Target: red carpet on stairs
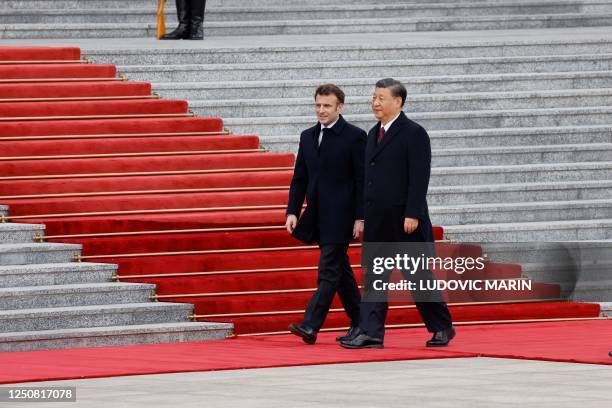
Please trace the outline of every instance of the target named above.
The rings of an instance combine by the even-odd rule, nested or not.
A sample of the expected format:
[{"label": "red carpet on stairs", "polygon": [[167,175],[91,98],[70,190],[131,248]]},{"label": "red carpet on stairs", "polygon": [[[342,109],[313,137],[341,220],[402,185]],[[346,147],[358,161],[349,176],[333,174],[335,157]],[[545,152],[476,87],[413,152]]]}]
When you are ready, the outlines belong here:
[{"label": "red carpet on stairs", "polygon": [[[83,243],[84,261],[117,263],[119,281],[156,283],[159,301],[193,303],[198,320],[234,322],[236,333],[247,334],[285,331],[289,323],[298,322],[316,283],[317,248],[301,244],[284,232],[284,212],[294,159],[293,154],[267,153],[261,148],[257,135],[232,135],[225,131],[221,118],[190,117],[186,101],[157,99],[148,83],[127,81],[117,77],[115,65],[81,62],[80,49],[68,47],[0,47],[0,106],[0,203],[10,205],[10,222],[45,223],[48,241]],[[530,291],[502,293],[467,293],[449,295],[452,312],[457,322],[591,318],[599,315],[598,305],[554,301],[560,297],[560,287],[537,282]],[[392,305],[388,321],[391,325],[422,323],[408,298]],[[522,272],[519,265],[489,263],[479,279],[518,279]],[[481,256],[483,250],[479,246],[438,243],[439,256]],[[342,310],[333,310],[326,324],[328,330],[348,325]],[[352,265],[360,265],[360,247],[356,243],[349,251]],[[261,340],[234,340],[234,344],[261,344]],[[435,227],[435,239],[443,240],[443,228]],[[327,354],[310,363],[326,362]],[[421,351],[407,353],[415,358],[423,355]],[[121,115],[141,115],[132,118]]]},{"label": "red carpet on stairs", "polygon": [[261,171],[209,174],[175,175],[161,175],[153,177],[147,175],[137,176],[92,177],[83,182],[75,178],[66,178],[54,180],[8,181],[0,182],[0,192],[10,192],[11,196],[53,194],[104,193],[119,191],[133,191],[187,189],[240,188],[246,185],[253,187],[268,187],[286,185],[290,182],[292,173],[289,169],[280,171]]},{"label": "red carpet on stairs", "polygon": [[608,357],[612,336],[612,322],[608,320],[520,324],[459,326],[457,337],[447,348],[435,349],[423,347],[430,335],[422,328],[394,330],[387,332],[384,349],[347,350],[338,346],[334,339],[337,333],[322,333],[314,346],[304,344],[293,335],[250,337],[241,337],[227,340],[189,343],[112,347],[9,353],[0,353],[0,383],[7,384],[11,383],[152,374],[328,364],[471,357],[492,357],[610,365],[612,358]]},{"label": "red carpet on stairs", "polygon": [[0,83],[0,99],[19,98],[60,98],[93,97],[134,96],[151,96],[151,86],[149,83],[120,81],[101,81],[92,82],[83,81],[81,82],[60,82],[38,83],[33,84],[25,83],[12,83],[4,84]]},{"label": "red carpet on stairs", "polygon": [[[212,155],[215,151],[234,150],[259,150],[259,140],[257,136],[209,136],[157,137],[153,134],[146,137],[127,137],[111,139],[102,137],[85,139],[62,139],[60,144],[57,140],[15,141],[0,141],[0,147],[3,157],[57,155],[84,155],[159,152],[186,151],[209,151]],[[38,161],[21,161],[20,165],[30,164],[34,169],[40,169],[35,174],[53,174],[50,170],[44,173],[44,169],[57,163],[64,163],[68,160],[78,160],[76,159],[63,158],[59,161],[46,160],[42,162]],[[242,158],[242,155],[238,156],[234,153],[233,158]],[[91,166],[90,161],[86,160],[89,165],[89,170]],[[0,166],[4,166],[4,162],[0,162]]]},{"label": "red carpet on stairs", "polygon": [[[114,65],[73,64],[38,64],[34,65],[0,65],[0,79],[6,80],[11,79],[16,81],[20,79],[81,79],[104,78],[112,78],[116,76],[117,72]],[[35,82],[30,86],[36,86]]]},{"label": "red carpet on stairs", "polygon": [[[182,171],[187,175],[189,171],[206,170],[228,171],[235,169],[255,170],[260,169],[291,169],[293,164],[293,156],[289,154],[257,153],[199,154],[179,154],[167,157],[163,152],[152,153],[137,156],[104,158],[104,157],[95,158],[96,162],[95,170],[91,168],[92,158],[71,159],[66,157],[56,160],[43,159],[19,160],[0,160],[0,167],[3,177],[31,175],[61,175],[63,179],[69,179],[72,175],[76,177],[80,175],[90,175],[111,173]],[[125,177],[128,181],[132,179]],[[53,183],[58,181],[49,181]]]},{"label": "red carpet on stairs", "polygon": [[106,115],[162,114],[172,114],[187,113],[188,110],[186,101],[180,101],[153,99],[137,99],[135,100],[114,100],[92,101],[80,101],[74,102],[70,101],[42,102],[8,102],[0,103],[0,117],[8,118],[15,117],[71,116]]},{"label": "red carpet on stairs", "polygon": [[[95,198],[87,197],[53,198],[43,200],[29,199],[10,199],[11,212],[15,211],[14,215],[41,214],[71,214],[96,211],[137,211],[174,209],[175,210],[195,208],[217,209],[222,208],[240,208],[246,200],[251,206],[272,205],[281,204],[287,200],[287,187],[266,190],[223,192],[201,192],[154,194],[139,194],[123,196],[100,196]],[[106,218],[92,216],[93,221],[110,221]],[[233,215],[226,214],[230,211],[225,211],[225,215],[233,217]],[[50,222],[54,218],[49,218]]]},{"label": "red carpet on stairs", "polygon": [[[182,132],[222,132],[224,123],[218,118],[205,118],[185,117],[183,118],[147,118],[75,120],[48,120],[22,121],[0,121],[0,138],[4,137],[13,139],[20,136],[45,136],[56,135],[60,136],[75,135],[96,135],[129,134]],[[108,140],[114,140],[111,135]]]},{"label": "red carpet on stairs", "polygon": [[18,47],[12,46],[0,46],[0,61],[36,61],[45,60],[49,61],[60,60],[79,60],[81,57],[81,52],[79,47],[65,47],[43,46]]}]

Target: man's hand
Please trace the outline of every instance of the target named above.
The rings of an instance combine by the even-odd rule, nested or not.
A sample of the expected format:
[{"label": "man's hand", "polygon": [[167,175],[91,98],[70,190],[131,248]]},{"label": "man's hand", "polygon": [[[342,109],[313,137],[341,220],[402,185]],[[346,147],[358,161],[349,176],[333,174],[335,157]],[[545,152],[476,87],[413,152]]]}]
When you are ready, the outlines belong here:
[{"label": "man's hand", "polygon": [[414,232],[417,228],[419,224],[419,220],[417,219],[409,218],[405,218],[404,223],[404,231],[408,234],[410,234]]},{"label": "man's hand", "polygon": [[363,232],[364,224],[363,220],[355,220],[354,226],[353,229],[353,237],[354,239],[358,239],[361,235]]},{"label": "man's hand", "polygon": [[289,234],[292,234],[297,224],[297,218],[295,215],[289,214],[287,217],[285,226]]}]

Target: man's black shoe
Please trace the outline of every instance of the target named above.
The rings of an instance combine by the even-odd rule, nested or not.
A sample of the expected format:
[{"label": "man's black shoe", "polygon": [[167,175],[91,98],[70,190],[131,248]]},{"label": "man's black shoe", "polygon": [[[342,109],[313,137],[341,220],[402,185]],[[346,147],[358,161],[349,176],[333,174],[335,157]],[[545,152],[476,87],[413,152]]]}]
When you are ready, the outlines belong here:
[{"label": "man's black shoe", "polygon": [[190,34],[189,22],[190,16],[190,7],[189,0],[176,0],[177,14],[178,21],[179,23],[177,28],[173,31],[163,36],[160,40],[174,40],[187,39]]},{"label": "man's black shoe", "polygon": [[352,326],[345,335],[339,336],[337,336],[335,340],[340,342],[343,341],[348,341],[353,339],[358,335],[361,333],[361,329],[357,326]]},{"label": "man's black shoe", "polygon": [[379,338],[373,338],[363,333],[350,340],[340,342],[340,345],[345,348],[351,349],[372,348],[384,348],[383,340]]},{"label": "man's black shoe", "polygon": [[432,338],[426,342],[426,347],[440,347],[447,346],[451,340],[455,337],[456,333],[455,329],[451,326],[450,328],[442,331],[435,332]]},{"label": "man's black shoe", "polygon": [[315,344],[317,337],[317,332],[311,328],[303,325],[290,324],[288,328],[294,334],[302,338],[303,341],[308,344]]}]

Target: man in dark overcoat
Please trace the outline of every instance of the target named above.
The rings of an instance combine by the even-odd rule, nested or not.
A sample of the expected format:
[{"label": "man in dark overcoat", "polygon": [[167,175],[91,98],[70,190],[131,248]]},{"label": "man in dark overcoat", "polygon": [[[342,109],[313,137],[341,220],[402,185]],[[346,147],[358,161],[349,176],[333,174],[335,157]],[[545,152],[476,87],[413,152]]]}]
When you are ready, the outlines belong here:
[{"label": "man in dark overcoat", "polygon": [[[372,111],[379,121],[370,131],[368,135],[365,158],[364,233],[364,244],[401,242],[416,243],[433,243],[434,239],[426,198],[431,170],[431,152],[429,136],[423,127],[408,118],[402,110],[407,96],[406,88],[397,80],[387,78],[377,82],[372,100]],[[354,336],[341,342],[344,348],[379,348],[383,346],[384,328],[388,307],[387,301],[369,297],[371,288],[365,284],[364,302],[362,300],[359,330],[352,332]],[[441,301],[417,301],[416,306],[427,328],[433,335],[427,346],[445,346],[456,335],[447,305]],[[431,271],[422,271],[431,279]]]},{"label": "man in dark overcoat", "polygon": [[[359,322],[360,293],[349,260],[347,252],[350,241],[358,238],[363,230],[363,189],[364,155],[366,136],[365,131],[347,122],[341,115],[345,98],[343,91],[333,84],[324,84],[315,91],[315,101],[318,124],[302,132],[289,194],[286,223],[287,231],[305,243],[318,243],[320,249],[317,288],[307,306],[302,323],[289,325],[289,330],[309,344],[314,344],[328,313],[335,295],[337,292],[351,323],[347,336],[352,335]],[[307,202],[306,210],[301,214],[305,198]],[[339,341],[349,337],[339,336]]]}]

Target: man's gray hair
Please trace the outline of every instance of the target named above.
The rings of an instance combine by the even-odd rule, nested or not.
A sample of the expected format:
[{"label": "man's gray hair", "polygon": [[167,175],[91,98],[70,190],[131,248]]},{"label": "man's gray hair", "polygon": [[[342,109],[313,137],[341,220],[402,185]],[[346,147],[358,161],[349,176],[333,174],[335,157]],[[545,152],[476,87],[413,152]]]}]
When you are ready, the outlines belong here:
[{"label": "man's gray hair", "polygon": [[402,107],[404,106],[407,96],[407,91],[404,85],[399,81],[392,78],[385,78],[376,82],[376,88],[387,88],[390,90],[392,97],[401,97],[402,101]]}]

